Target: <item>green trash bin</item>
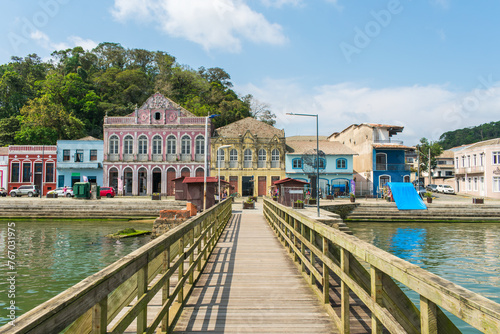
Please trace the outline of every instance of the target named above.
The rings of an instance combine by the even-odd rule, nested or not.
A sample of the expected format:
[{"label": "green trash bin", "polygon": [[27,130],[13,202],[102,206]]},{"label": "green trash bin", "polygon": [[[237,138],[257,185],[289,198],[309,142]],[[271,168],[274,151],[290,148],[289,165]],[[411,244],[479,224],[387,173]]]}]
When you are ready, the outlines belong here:
[{"label": "green trash bin", "polygon": [[90,183],[86,182],[78,182],[73,185],[73,193],[75,198],[79,198],[88,199],[90,198]]}]

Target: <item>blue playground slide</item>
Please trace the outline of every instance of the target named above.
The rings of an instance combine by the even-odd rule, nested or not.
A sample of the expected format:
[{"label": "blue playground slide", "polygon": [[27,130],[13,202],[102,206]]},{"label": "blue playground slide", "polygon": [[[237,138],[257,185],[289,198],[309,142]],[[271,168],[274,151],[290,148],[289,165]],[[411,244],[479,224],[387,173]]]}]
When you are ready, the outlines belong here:
[{"label": "blue playground slide", "polygon": [[397,206],[398,210],[426,210],[427,208],[422,199],[417,192],[412,183],[394,182],[390,182],[386,184],[390,187],[390,189]]}]

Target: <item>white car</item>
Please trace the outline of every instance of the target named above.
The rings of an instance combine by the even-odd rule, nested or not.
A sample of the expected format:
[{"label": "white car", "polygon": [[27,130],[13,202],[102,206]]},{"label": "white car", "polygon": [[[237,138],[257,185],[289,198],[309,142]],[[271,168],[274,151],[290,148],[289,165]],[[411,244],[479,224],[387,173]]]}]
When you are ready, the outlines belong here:
[{"label": "white car", "polygon": [[74,197],[73,188],[69,187],[66,188],[66,192],[64,192],[64,188],[63,187],[59,187],[54,190],[50,192],[52,193],[53,192],[57,193],[59,197]]},{"label": "white car", "polygon": [[451,194],[455,194],[455,192],[454,188],[448,185],[438,185],[436,188],[436,192],[441,193]]}]

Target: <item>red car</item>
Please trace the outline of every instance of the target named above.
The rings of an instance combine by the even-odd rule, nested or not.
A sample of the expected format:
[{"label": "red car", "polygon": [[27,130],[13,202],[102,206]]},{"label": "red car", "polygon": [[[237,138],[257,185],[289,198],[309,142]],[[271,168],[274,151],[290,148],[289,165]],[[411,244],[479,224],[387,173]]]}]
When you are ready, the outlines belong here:
[{"label": "red car", "polygon": [[101,187],[100,190],[100,196],[102,197],[106,197],[111,198],[115,197],[116,194],[114,188],[110,187]]}]

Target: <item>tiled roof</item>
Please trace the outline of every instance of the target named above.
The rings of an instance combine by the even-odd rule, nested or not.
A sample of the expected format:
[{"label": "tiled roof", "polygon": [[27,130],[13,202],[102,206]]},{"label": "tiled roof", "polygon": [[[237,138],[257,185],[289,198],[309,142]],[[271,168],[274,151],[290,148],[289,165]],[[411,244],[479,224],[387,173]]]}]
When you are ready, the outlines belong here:
[{"label": "tiled roof", "polygon": [[485,146],[495,145],[499,145],[500,143],[500,138],[494,138],[496,139],[492,139],[471,144],[466,148],[475,148]]},{"label": "tiled roof", "polygon": [[443,153],[436,158],[452,158],[453,160],[454,156],[454,152],[450,150],[446,150],[442,152]]},{"label": "tiled roof", "polygon": [[373,144],[374,149],[375,148],[382,149],[382,148],[387,149],[401,149],[410,150],[414,150],[414,148],[412,147],[407,146],[403,145],[385,144]]},{"label": "tiled roof", "polygon": [[399,129],[403,130],[404,128],[403,126],[391,125],[382,124],[368,123],[362,123],[365,125],[375,128],[375,127],[380,128],[388,128]]},{"label": "tiled roof", "polygon": [[[298,135],[300,136],[294,136],[286,137],[286,141],[288,142],[291,141],[309,141],[311,140],[316,141],[316,139],[317,139],[315,135],[309,136],[302,136]],[[326,136],[319,136],[319,140],[322,141],[326,141],[328,137]]]},{"label": "tiled roof", "polygon": [[335,132],[328,136],[328,139],[333,138],[331,137],[335,138],[352,127],[357,128],[363,126],[365,126],[373,128],[384,128],[388,129],[391,136],[397,133],[398,132],[402,132],[404,128],[403,126],[391,125],[384,124],[370,123],[363,123],[361,124],[352,124],[340,132]]},{"label": "tiled roof", "polygon": [[86,136],[88,137],[84,137],[77,140],[82,141],[99,141],[101,140],[91,136]]},{"label": "tiled roof", "polygon": [[[183,181],[183,183],[204,183],[204,177],[185,177]],[[207,183],[216,183],[218,182],[218,178],[216,177],[207,177],[206,180]],[[220,182],[223,183],[228,183],[228,182],[221,179]]]},{"label": "tiled roof", "polygon": [[[339,142],[333,141],[328,141],[319,141],[319,149],[327,155],[357,155],[357,153]],[[303,154],[311,150],[316,150],[317,146],[316,140],[312,140],[306,141],[287,141],[287,149],[288,153],[297,154]]]},{"label": "tiled roof", "polygon": [[275,136],[275,135],[282,139],[285,135],[284,130],[278,129],[272,126],[257,120],[251,117],[248,117],[230,124],[219,128],[215,130],[216,136],[229,137],[229,138],[233,137],[243,136],[248,130],[253,135],[258,137],[265,138],[271,138]]},{"label": "tiled roof", "polygon": [[309,182],[307,182],[300,180],[290,178],[287,178],[283,179],[273,182],[274,185],[285,183],[292,182],[298,183],[309,184]]},{"label": "tiled roof", "polygon": [[9,151],[8,147],[0,147],[0,155],[8,155],[8,151]]}]

